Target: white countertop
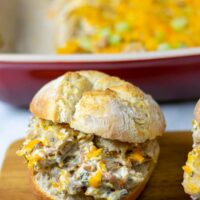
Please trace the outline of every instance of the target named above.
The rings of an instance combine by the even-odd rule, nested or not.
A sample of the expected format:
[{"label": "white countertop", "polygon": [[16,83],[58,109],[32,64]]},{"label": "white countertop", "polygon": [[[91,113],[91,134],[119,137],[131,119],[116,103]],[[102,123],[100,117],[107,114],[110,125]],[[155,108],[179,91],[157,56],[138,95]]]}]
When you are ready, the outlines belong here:
[{"label": "white countertop", "polygon": [[[28,110],[17,108],[6,104],[0,101],[0,137],[1,135],[0,144],[0,167],[1,167],[4,157],[6,150],[11,143],[16,140],[22,138],[26,135],[26,128],[31,115],[28,111]],[[169,104],[165,104],[161,106],[165,116],[167,125],[167,131],[178,130],[190,130],[191,128],[191,122],[193,115],[193,111],[195,103],[196,102],[191,102],[187,103],[181,103]]]}]

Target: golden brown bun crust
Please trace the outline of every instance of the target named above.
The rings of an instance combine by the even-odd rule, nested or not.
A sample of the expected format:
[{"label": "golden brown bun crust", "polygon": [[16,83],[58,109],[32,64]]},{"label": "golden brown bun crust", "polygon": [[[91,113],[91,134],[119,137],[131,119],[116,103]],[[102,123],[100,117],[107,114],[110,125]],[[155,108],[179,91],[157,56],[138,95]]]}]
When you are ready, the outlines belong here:
[{"label": "golden brown bun crust", "polygon": [[116,77],[113,77],[103,73],[95,71],[79,71],[77,72],[69,72],[44,86],[35,96],[31,102],[30,109],[35,116],[58,123],[68,123],[70,127],[89,134],[94,134],[109,139],[118,140],[122,142],[141,143],[149,139],[153,139],[163,134],[165,127],[165,120],[158,104],[154,101],[152,97],[144,93],[137,87],[127,82]]},{"label": "golden brown bun crust", "polygon": [[199,99],[195,107],[194,112],[194,118],[199,124],[200,122],[200,101]]}]

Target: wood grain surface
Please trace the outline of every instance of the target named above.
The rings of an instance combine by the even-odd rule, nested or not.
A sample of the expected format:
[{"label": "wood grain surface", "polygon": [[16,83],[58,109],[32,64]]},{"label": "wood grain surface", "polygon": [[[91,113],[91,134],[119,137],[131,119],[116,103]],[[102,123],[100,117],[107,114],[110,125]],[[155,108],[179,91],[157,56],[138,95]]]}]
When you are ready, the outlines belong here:
[{"label": "wood grain surface", "polygon": [[[158,164],[146,188],[138,200],[185,200],[190,198],[185,194],[181,185],[183,172],[181,167],[185,163],[187,156],[188,151],[191,150],[192,141],[191,132],[176,132],[172,133],[168,133],[159,139],[160,144],[161,148],[161,152]],[[16,156],[16,150],[20,148],[22,141],[23,140],[17,141],[10,146],[7,152],[3,166],[0,176],[0,200],[34,200],[36,199],[32,191],[27,174],[28,174],[27,169],[25,163],[23,159]]]}]

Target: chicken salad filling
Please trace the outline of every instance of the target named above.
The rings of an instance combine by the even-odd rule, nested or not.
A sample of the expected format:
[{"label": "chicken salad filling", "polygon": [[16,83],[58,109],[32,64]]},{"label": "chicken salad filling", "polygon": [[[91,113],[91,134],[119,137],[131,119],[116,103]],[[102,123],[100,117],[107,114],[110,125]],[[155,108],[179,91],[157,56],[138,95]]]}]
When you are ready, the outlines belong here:
[{"label": "chicken salad filling", "polygon": [[29,168],[33,171],[35,179],[42,188],[51,195],[58,199],[78,199],[77,195],[85,196],[85,199],[118,200],[125,196],[133,189],[142,182],[150,169],[152,162],[156,162],[159,149],[158,144],[156,140],[148,141],[142,144],[123,143],[118,141],[113,141],[101,138],[101,137],[83,133],[74,130],[63,124],[54,124],[49,121],[36,118],[32,118],[29,129],[29,133],[21,149],[16,153],[20,156],[24,156],[27,161]]},{"label": "chicken salad filling", "polygon": [[194,143],[193,146],[193,150],[189,152],[186,164],[183,167],[184,173],[184,177],[183,184],[182,182],[184,188],[187,193],[192,195],[191,197],[194,199],[200,199],[200,172],[199,168],[200,164],[200,127],[199,123],[195,120],[193,120],[192,130],[193,134],[193,139]]}]

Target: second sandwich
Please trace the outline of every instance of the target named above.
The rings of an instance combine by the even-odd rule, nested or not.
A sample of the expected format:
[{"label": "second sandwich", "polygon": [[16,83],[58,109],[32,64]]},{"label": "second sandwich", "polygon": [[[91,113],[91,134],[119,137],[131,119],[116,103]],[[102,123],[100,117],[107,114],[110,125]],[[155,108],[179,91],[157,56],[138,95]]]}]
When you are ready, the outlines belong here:
[{"label": "second sandwich", "polygon": [[182,184],[186,193],[190,195],[192,199],[200,199],[200,100],[199,100],[195,107],[194,112],[194,117],[192,126],[193,138],[193,147],[192,151],[189,152],[187,161],[185,165],[186,166],[183,166],[184,173],[184,177],[183,182]]}]

